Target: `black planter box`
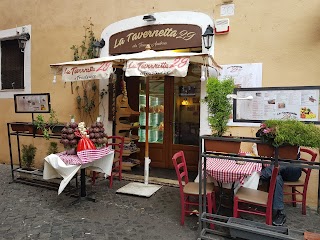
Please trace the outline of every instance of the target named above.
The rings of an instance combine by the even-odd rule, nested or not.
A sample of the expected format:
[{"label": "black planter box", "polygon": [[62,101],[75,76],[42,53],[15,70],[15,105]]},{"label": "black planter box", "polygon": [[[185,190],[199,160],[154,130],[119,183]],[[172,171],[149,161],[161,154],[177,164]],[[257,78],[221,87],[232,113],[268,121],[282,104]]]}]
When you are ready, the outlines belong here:
[{"label": "black planter box", "polygon": [[[268,225],[238,218],[234,218],[230,217],[228,221],[229,226],[230,230],[230,234],[232,238],[236,238],[252,240],[266,240],[287,239],[293,239],[288,236],[288,228],[286,227],[281,227]],[[283,238],[279,237],[283,234]]]},{"label": "black planter box", "polygon": [[59,125],[52,126],[51,129],[52,133],[55,134],[61,134],[61,130],[66,126],[63,124],[57,124]]}]

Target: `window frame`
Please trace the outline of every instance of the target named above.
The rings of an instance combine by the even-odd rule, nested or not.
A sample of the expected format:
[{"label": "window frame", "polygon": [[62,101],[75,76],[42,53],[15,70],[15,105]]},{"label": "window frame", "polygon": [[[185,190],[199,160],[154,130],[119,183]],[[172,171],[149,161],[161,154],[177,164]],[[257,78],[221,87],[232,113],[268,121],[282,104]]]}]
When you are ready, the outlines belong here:
[{"label": "window frame", "polygon": [[[26,42],[26,45],[24,51],[24,89],[1,89],[0,90],[0,99],[7,98],[14,98],[14,94],[30,94],[31,92],[31,42],[32,38],[30,38],[30,40]],[[31,25],[27,25],[25,26],[4,30],[0,30],[0,88],[1,88],[1,41],[9,40],[12,39],[17,38],[17,32],[21,33],[23,32],[27,32],[31,35]]]}]

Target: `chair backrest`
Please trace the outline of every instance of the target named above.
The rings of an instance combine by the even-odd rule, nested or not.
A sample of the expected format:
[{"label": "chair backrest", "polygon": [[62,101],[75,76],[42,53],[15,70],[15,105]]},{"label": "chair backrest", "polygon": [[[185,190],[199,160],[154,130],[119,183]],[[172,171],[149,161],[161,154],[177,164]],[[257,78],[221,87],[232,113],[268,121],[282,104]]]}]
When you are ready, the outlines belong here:
[{"label": "chair backrest", "polygon": [[271,207],[272,209],[272,205],[274,193],[276,182],[279,171],[279,167],[274,167],[272,171],[272,174],[269,187],[268,194],[268,199],[267,208]]},{"label": "chair backrest", "polygon": [[111,146],[111,147],[115,152],[115,156],[118,156],[118,159],[122,159],[122,157],[124,146],[124,137],[122,136],[109,136],[107,137],[108,141],[107,146]]},{"label": "chair backrest", "polygon": [[[314,162],[316,159],[318,154],[313,151],[309,149],[303,148],[302,149],[301,147],[300,152],[303,152],[309,154],[311,158],[309,159],[301,158],[299,159],[303,161],[307,161]],[[310,177],[311,171],[312,169],[303,168],[302,170],[306,173],[305,181],[305,185],[307,185]]]},{"label": "chair backrest", "polygon": [[175,168],[178,179],[180,190],[183,189],[183,181],[184,181],[186,185],[189,182],[188,175],[187,167],[185,159],[184,152],[182,151],[178,151],[180,152],[175,153],[172,158],[173,164]]}]

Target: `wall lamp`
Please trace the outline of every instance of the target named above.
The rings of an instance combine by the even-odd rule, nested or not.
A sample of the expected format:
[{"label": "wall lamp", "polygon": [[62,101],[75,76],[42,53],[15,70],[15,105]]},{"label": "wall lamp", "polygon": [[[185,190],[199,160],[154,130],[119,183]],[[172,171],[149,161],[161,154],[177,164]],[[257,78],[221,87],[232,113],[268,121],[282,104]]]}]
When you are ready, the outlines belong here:
[{"label": "wall lamp", "polygon": [[105,42],[104,39],[99,40],[101,41],[95,41],[92,43],[93,53],[93,57],[96,58],[100,57],[100,53],[102,48],[105,46]]},{"label": "wall lamp", "polygon": [[156,18],[151,14],[147,14],[149,15],[144,15],[143,18],[144,21],[149,21],[147,22],[156,21]]},{"label": "wall lamp", "polygon": [[22,51],[20,52],[24,52],[24,51],[26,44],[27,41],[30,40],[30,34],[28,33],[21,33],[23,34],[19,35],[18,39],[19,49]]},{"label": "wall lamp", "polygon": [[208,49],[210,49],[212,45],[213,35],[214,37],[214,32],[213,28],[209,25],[208,25],[203,35],[202,36],[205,48]]}]

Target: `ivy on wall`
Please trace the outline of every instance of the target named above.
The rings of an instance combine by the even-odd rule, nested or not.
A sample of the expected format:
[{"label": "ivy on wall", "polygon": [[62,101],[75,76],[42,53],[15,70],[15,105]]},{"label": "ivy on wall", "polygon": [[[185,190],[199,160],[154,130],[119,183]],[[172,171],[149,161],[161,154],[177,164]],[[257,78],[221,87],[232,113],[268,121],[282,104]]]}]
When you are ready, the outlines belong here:
[{"label": "ivy on wall", "polygon": [[[102,93],[98,94],[98,90],[97,81],[95,80],[91,80],[87,81],[82,81],[80,84],[76,82],[77,86],[75,88],[77,95],[76,99],[77,109],[80,120],[86,122],[87,125],[95,121],[96,117],[95,115],[98,115],[98,108],[100,104],[103,104],[102,99],[105,94],[105,90],[103,88]],[[93,52],[93,42],[97,40],[95,37],[93,30],[94,25],[91,20],[91,18],[88,19],[88,24],[83,26],[84,30],[83,38],[80,45],[73,45],[69,48],[73,51],[73,60],[75,61],[89,59],[94,59]],[[99,99],[98,95],[101,97]]]},{"label": "ivy on wall", "polygon": [[81,60],[90,59],[94,58],[93,53],[93,42],[97,40],[96,39],[94,35],[93,28],[94,24],[91,21],[91,17],[88,21],[88,25],[83,26],[84,30],[84,34],[83,39],[80,45],[72,45],[70,49],[73,50],[73,60],[76,61]]}]

